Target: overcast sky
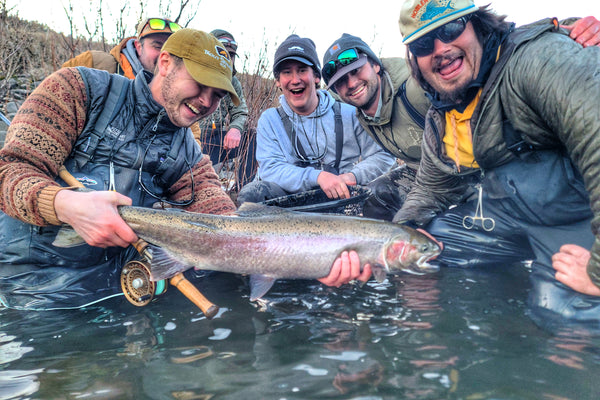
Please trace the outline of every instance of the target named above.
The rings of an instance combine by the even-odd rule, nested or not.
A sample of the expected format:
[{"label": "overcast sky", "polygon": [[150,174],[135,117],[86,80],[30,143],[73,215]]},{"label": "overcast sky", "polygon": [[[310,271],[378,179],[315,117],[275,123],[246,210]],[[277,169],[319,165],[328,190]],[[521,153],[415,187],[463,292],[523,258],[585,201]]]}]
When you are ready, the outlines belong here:
[{"label": "overcast sky", "polygon": [[[266,48],[268,60],[272,59],[277,45],[293,32],[314,40],[321,59],[327,47],[345,32],[360,36],[380,57],[405,56],[398,25],[399,12],[402,2],[398,0],[332,0],[328,1],[310,0],[290,2],[283,0],[201,0],[197,15],[187,27],[208,31],[218,28],[226,29],[234,35],[240,46],[241,54],[246,53],[254,57]],[[600,15],[597,3],[591,0],[492,0],[486,1],[474,0],[477,5],[491,4],[498,13],[508,15],[510,20],[520,25],[546,17],[564,18],[573,16]],[[8,7],[15,6],[14,11],[22,18],[44,23],[54,30],[64,32],[68,26],[64,7],[69,5],[69,0],[21,0],[18,5],[16,0],[7,0]],[[71,0],[77,15],[85,15],[93,21],[94,14],[89,11],[91,1]],[[115,16],[117,8],[128,1],[102,0]],[[157,0],[147,0],[148,16],[157,16]],[[135,35],[135,21],[131,22],[129,34]],[[247,65],[251,73],[256,62],[253,58]],[[133,8],[139,0],[129,0]],[[137,19],[137,13],[132,12],[132,19]],[[80,21],[81,32],[84,26]]]}]

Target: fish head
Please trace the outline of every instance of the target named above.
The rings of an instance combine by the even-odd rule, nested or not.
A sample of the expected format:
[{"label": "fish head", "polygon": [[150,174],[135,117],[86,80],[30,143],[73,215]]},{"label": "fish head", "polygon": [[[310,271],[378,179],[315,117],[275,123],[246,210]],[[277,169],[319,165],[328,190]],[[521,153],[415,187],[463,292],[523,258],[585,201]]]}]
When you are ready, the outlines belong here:
[{"label": "fish head", "polygon": [[421,274],[437,272],[440,266],[430,264],[429,261],[433,260],[440,254],[441,250],[440,246],[428,237],[420,232],[414,230],[408,235],[400,235],[393,237],[385,248],[384,259],[390,273],[406,272],[416,274]]}]

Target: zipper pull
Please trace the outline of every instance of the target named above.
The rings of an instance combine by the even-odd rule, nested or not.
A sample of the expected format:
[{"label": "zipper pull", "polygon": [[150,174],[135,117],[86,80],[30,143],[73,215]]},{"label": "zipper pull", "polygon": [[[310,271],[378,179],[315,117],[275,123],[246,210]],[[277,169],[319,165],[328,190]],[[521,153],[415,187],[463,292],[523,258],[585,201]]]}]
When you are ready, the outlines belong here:
[{"label": "zipper pull", "polygon": [[111,159],[109,167],[109,191],[116,191],[115,186],[114,167],[113,161]]},{"label": "zipper pull", "polygon": [[165,112],[164,109],[161,109],[158,114],[157,117],[156,121],[154,125],[151,130],[155,133],[158,127],[158,123],[159,124]]}]

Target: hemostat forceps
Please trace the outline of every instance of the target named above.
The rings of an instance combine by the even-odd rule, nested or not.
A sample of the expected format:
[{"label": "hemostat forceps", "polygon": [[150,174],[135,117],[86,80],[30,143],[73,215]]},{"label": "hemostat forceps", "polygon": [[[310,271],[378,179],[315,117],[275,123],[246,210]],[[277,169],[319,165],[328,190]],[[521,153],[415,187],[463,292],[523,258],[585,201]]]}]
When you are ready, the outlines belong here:
[{"label": "hemostat forceps", "polygon": [[493,230],[495,227],[495,220],[492,218],[484,217],[482,207],[482,188],[481,184],[477,184],[476,187],[478,190],[478,200],[475,215],[471,216],[465,216],[463,219],[463,227],[469,230],[474,228],[476,221],[481,221],[481,225],[484,230],[488,232]]}]

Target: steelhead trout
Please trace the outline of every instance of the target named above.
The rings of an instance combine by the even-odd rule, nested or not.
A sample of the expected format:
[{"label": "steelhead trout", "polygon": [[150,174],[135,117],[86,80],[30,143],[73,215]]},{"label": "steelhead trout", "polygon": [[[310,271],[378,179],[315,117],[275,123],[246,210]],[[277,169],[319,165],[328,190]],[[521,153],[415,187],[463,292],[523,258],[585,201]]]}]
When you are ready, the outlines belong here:
[{"label": "steelhead trout", "polygon": [[275,207],[246,203],[238,209],[235,216],[222,216],[187,212],[173,209],[163,210],[125,206],[118,207],[120,215],[139,237],[151,244],[152,257],[151,272],[153,280],[167,279],[189,268],[219,271],[250,275],[251,301],[261,297],[272,287],[276,279],[315,279],[327,276],[336,258],[345,250],[355,250],[359,255],[362,264],[371,263],[374,277],[381,283],[388,273],[394,274],[403,271],[418,274],[434,272],[439,269],[427,262],[441,253],[440,247],[421,232],[405,226],[384,221],[339,215],[295,212]]}]

